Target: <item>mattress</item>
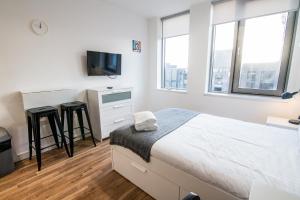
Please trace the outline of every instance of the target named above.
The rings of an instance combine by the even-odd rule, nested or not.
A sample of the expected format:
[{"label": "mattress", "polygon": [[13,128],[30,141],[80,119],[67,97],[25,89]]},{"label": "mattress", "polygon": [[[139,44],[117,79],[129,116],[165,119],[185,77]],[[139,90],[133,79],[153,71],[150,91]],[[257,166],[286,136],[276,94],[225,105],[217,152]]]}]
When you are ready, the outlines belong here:
[{"label": "mattress", "polygon": [[239,198],[248,199],[251,188],[254,181],[265,183],[300,196],[300,156],[297,138],[297,131],[267,126],[204,114],[200,114],[169,134],[162,138],[153,145],[151,152],[152,156],[188,173],[193,176],[212,185],[232,194]]}]

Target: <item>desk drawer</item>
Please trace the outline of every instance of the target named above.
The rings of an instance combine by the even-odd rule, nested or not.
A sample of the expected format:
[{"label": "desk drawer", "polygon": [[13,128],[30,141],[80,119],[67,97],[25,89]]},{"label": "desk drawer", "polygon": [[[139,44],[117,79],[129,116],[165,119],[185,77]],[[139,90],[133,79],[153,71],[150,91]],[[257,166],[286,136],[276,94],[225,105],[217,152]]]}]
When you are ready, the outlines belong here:
[{"label": "desk drawer", "polygon": [[124,115],[116,115],[111,117],[105,116],[107,117],[102,120],[102,125],[105,126],[109,126],[114,125],[121,124],[126,121],[133,121],[133,119],[132,115],[126,114]]},{"label": "desk drawer", "polygon": [[108,107],[106,107],[101,109],[101,117],[103,120],[108,119],[114,118],[116,117],[120,117],[126,115],[132,115],[132,108],[131,103],[125,103],[123,104],[118,104]]}]

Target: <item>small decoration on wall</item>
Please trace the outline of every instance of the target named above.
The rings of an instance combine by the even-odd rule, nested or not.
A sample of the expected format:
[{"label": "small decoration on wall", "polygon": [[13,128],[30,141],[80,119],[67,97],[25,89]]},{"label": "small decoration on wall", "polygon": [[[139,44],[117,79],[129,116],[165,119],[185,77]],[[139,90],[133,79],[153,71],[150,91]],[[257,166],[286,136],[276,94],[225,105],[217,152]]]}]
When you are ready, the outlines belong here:
[{"label": "small decoration on wall", "polygon": [[40,35],[45,35],[48,31],[48,25],[43,21],[38,19],[34,19],[33,21],[32,19],[31,26],[32,30],[35,34]]},{"label": "small decoration on wall", "polygon": [[133,52],[139,52],[140,54],[141,50],[141,41],[136,40],[132,40],[132,48]]}]

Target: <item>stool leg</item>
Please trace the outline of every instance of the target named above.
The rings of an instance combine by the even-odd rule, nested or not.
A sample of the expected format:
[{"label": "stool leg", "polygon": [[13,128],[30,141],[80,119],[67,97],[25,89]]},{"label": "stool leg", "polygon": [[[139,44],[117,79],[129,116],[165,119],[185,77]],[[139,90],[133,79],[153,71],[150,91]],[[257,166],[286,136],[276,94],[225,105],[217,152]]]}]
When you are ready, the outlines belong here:
[{"label": "stool leg", "polygon": [[69,135],[70,151],[71,157],[73,156],[74,148],[74,144],[73,129],[73,112],[71,111],[67,111],[67,117],[68,131]]},{"label": "stool leg", "polygon": [[[61,120],[62,132],[61,132],[64,136],[65,139],[64,130],[64,124],[65,118],[64,113],[65,113],[64,109],[61,108]],[[61,140],[61,145],[63,148],[63,140]]]},{"label": "stool leg", "polygon": [[59,116],[57,111],[54,115],[55,120],[58,126],[61,136],[62,143],[63,143],[66,150],[68,156],[71,157],[70,153],[69,152],[68,146],[66,142],[64,133],[62,125],[59,119]]},{"label": "stool leg", "polygon": [[57,132],[56,123],[55,125],[54,115],[50,115],[49,114],[48,119],[52,132],[57,148],[60,148],[59,143]]},{"label": "stool leg", "polygon": [[33,122],[34,120],[33,124],[35,144],[35,148],[37,161],[38,165],[38,171],[42,170],[41,169],[41,163],[42,165],[41,156],[41,146],[40,129],[40,118],[39,116],[35,116]]},{"label": "stool leg", "polygon": [[84,126],[83,121],[82,113],[82,109],[78,110],[76,110],[77,115],[78,119],[78,121],[82,137],[83,140],[85,140]]},{"label": "stool leg", "polygon": [[27,122],[28,130],[28,134],[29,150],[29,160],[32,160],[32,126],[31,117],[27,116]]},{"label": "stool leg", "polygon": [[96,147],[96,143],[94,138],[91,124],[89,115],[88,110],[86,106],[84,106],[84,109],[86,117],[90,131],[92,140],[95,147]]}]

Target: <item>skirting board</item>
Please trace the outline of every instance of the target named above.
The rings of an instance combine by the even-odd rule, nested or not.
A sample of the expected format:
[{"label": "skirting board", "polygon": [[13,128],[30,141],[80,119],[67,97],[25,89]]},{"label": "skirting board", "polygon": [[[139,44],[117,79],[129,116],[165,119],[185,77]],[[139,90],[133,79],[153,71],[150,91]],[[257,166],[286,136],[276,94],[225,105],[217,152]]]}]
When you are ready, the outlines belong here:
[{"label": "skirting board", "polygon": [[182,200],[190,191],[199,194],[200,198],[206,200],[242,200],[220,189],[198,179],[158,159],[151,157],[151,162],[147,163],[138,156],[129,150],[119,146],[112,145],[112,155],[113,169],[157,200]]}]

